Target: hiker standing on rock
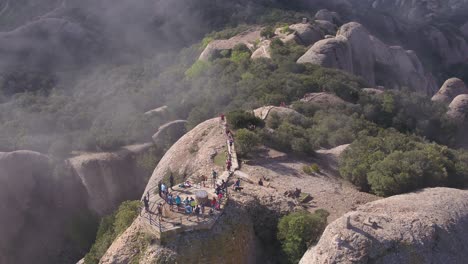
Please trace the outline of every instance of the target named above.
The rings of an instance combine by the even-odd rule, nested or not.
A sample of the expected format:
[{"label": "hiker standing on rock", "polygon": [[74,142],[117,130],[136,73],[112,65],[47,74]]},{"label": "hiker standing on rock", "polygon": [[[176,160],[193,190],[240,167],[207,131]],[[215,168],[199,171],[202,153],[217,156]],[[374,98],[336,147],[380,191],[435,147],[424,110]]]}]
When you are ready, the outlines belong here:
[{"label": "hiker standing on rock", "polygon": [[169,178],[170,186],[171,190],[173,190],[174,182],[174,178],[172,172],[171,173]]},{"label": "hiker standing on rock", "polygon": [[143,199],[144,207],[145,207],[145,211],[149,213],[149,198],[145,195]]},{"label": "hiker standing on rock", "polygon": [[159,217],[159,221],[161,221],[162,217],[163,210],[162,203],[159,203],[157,207],[158,217]]},{"label": "hiker standing on rock", "polygon": [[162,181],[159,181],[158,184],[158,189],[159,195],[162,199],[162,188],[161,190],[162,185]]}]

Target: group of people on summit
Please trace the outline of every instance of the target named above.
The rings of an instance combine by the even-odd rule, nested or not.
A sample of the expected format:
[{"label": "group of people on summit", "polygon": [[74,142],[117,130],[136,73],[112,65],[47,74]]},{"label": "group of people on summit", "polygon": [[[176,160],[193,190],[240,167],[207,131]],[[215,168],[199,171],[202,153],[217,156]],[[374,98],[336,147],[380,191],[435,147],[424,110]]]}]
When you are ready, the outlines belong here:
[{"label": "group of people on summit", "polygon": [[[184,199],[178,194],[174,194],[172,193],[174,185],[174,177],[172,172],[169,177],[169,187],[160,180],[158,184],[158,193],[165,203],[161,202],[157,203],[157,214],[161,222],[162,221],[164,205],[168,205],[170,211],[183,212],[189,216],[192,215],[196,215],[198,220],[199,215],[205,215],[206,207],[209,207],[209,215],[213,214],[215,210],[221,210],[222,199],[226,197],[228,188],[228,183],[223,179],[220,184],[217,183],[218,175],[217,171],[213,168],[212,173],[212,185],[215,195],[205,203],[198,204],[197,200],[188,196]],[[220,116],[220,120],[223,125],[228,140],[229,148],[232,149],[234,141],[233,135],[225,121],[225,117],[223,113]],[[226,164],[226,169],[230,175],[232,174],[231,170],[232,166],[232,158],[231,151],[227,151]],[[154,214],[150,209],[149,200],[149,192],[144,196],[143,200],[145,211],[149,213]],[[193,186],[190,181],[186,181],[178,186],[181,188],[189,188]],[[238,179],[233,187],[235,191],[239,191],[243,189],[240,185],[240,179]],[[206,176],[202,176],[200,186],[205,187]]]}]

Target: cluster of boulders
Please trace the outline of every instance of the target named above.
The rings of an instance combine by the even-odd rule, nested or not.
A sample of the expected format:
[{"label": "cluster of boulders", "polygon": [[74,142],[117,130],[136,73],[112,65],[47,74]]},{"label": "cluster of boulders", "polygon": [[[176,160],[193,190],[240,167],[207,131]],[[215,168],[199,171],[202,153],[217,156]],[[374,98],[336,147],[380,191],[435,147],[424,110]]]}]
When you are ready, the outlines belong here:
[{"label": "cluster of boulders", "polygon": [[447,115],[452,119],[457,122],[464,122],[468,113],[468,89],[465,84],[461,79],[455,78],[450,78],[445,82],[437,93],[432,97],[432,101],[437,102],[448,105],[448,110]]},{"label": "cluster of boulders", "polygon": [[350,22],[340,27],[335,37],[330,37],[315,43],[303,56],[298,59],[297,63],[310,63],[320,65],[326,67],[340,69],[359,76],[363,77],[369,85],[375,86],[379,80],[392,77],[392,82],[384,80],[387,88],[393,88],[387,86],[407,86],[428,93],[433,93],[436,89],[435,83],[431,77],[424,71],[422,64],[417,56],[413,51],[405,50],[399,46],[389,46],[374,36],[370,34],[364,26],[355,22]]},{"label": "cluster of boulders", "polygon": [[[296,63],[311,63],[325,67],[339,69],[362,77],[370,86],[383,85],[388,88],[410,87],[415,90],[429,94],[433,94],[437,89],[435,81],[431,74],[425,71],[420,60],[414,51],[404,49],[400,46],[389,46],[373,35],[362,25],[356,22],[352,22],[341,25],[342,20],[337,13],[326,10],[319,10],[315,16],[315,20],[310,22],[305,19],[300,23],[276,29],[274,38],[266,39],[260,36],[262,28],[255,28],[227,40],[217,40],[210,42],[198,59],[207,61],[213,58],[213,54],[226,50],[230,50],[239,44],[245,44],[252,52],[251,59],[266,58],[271,58],[271,43],[276,38],[285,43],[292,42],[309,47],[308,51],[298,59]],[[460,54],[455,57],[465,56]]]}]

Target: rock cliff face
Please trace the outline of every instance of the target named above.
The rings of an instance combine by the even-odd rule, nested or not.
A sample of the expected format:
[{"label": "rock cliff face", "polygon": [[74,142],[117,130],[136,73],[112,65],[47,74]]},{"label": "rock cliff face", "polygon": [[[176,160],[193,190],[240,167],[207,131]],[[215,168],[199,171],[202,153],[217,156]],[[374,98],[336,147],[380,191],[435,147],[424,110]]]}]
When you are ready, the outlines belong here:
[{"label": "rock cliff face", "polygon": [[84,215],[86,208],[86,199],[85,192],[78,180],[69,174],[54,173],[49,157],[36,152],[26,151],[16,151],[8,153],[0,153],[0,231],[2,238],[0,245],[0,263],[44,263],[59,262],[56,258],[64,249],[63,244],[70,243],[64,235],[70,231],[73,221],[72,217],[80,213]]},{"label": "rock cliff face", "polygon": [[[174,240],[169,242],[164,245],[149,241],[154,231],[146,223],[147,220],[139,218],[117,239],[114,242],[106,253],[101,259],[100,263],[105,264],[121,264],[130,263],[137,260],[140,264],[159,263],[205,263],[209,264],[222,263],[256,263],[256,258],[258,253],[256,250],[256,242],[253,229],[253,225],[245,211],[230,205],[225,211],[225,213],[211,230],[189,232],[179,234]],[[143,243],[147,243],[142,247]]]},{"label": "rock cliff face", "polygon": [[[374,33],[394,43],[400,43],[406,47],[417,51],[420,56],[428,57],[425,59],[433,59],[444,66],[459,63],[464,63],[468,57],[468,46],[463,36],[463,26],[459,31],[459,27],[468,22],[466,15],[468,8],[468,1],[464,0],[445,1],[441,0],[433,0],[429,1],[419,0],[414,1],[406,0],[401,1],[383,0],[367,0],[363,1],[355,0],[347,0],[348,4],[348,14],[371,29]],[[451,21],[452,25],[445,23],[447,21]]]},{"label": "rock cliff face", "polygon": [[148,144],[128,146],[119,151],[107,153],[84,154],[70,159],[70,163],[76,175],[81,181],[86,190],[89,201],[89,207],[101,216],[110,213],[122,202],[126,200],[136,199],[143,190],[149,178],[149,170],[144,168],[144,165],[139,162],[138,158],[147,155],[153,155],[149,151],[153,145],[149,142]]},{"label": "rock cliff face", "polygon": [[400,195],[369,203],[360,207],[355,211],[346,214],[328,226],[317,245],[308,250],[301,260],[300,264],[342,263],[465,263],[468,256],[467,238],[468,232],[468,191],[445,188],[433,188],[410,194]]},{"label": "rock cliff face", "polygon": [[421,91],[432,95],[437,90],[434,80],[424,72],[423,66],[416,54],[412,51],[408,51],[399,46],[388,46],[367,31],[361,24],[355,22],[351,22],[342,26],[338,31],[336,37],[322,40],[314,44],[302,57],[298,59],[297,63],[310,63],[320,65],[326,67],[340,69],[361,76],[371,85],[382,85],[388,88],[396,88],[405,86],[417,91]]},{"label": "rock cliff face", "polygon": [[353,71],[351,48],[348,41],[345,37],[339,36],[338,37],[321,40],[316,43],[302,56],[298,59],[297,63],[310,63],[320,65],[324,67],[334,68],[346,71],[352,73]]},{"label": "rock cliff face", "polygon": [[[151,173],[144,161],[155,159],[155,154],[151,150],[151,144],[128,146],[118,152],[106,153],[85,154],[72,158],[68,161],[53,161],[47,156],[36,152],[26,151],[18,151],[7,153],[0,153],[0,232],[3,237],[0,247],[0,263],[49,263],[72,262],[84,253],[85,248],[78,249],[77,242],[72,236],[74,228],[78,228],[82,220],[88,223],[86,228],[95,223],[90,224],[92,214],[103,215],[112,211],[123,201],[131,199],[138,199],[144,188]],[[81,232],[90,231],[81,226]],[[149,166],[155,166],[150,161]]]}]

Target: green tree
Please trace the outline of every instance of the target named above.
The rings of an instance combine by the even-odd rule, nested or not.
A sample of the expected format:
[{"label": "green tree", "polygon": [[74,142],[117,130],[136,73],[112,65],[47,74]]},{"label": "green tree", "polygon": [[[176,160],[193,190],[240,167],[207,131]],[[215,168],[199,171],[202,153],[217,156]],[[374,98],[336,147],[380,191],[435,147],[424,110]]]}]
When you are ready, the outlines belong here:
[{"label": "green tree", "polygon": [[268,39],[273,37],[274,35],[275,37],[274,28],[270,26],[266,26],[268,27],[263,28],[260,33],[261,37],[267,38]]},{"label": "green tree", "polygon": [[278,231],[277,236],[282,245],[282,248],[288,257],[290,263],[298,263],[300,259],[311,244],[316,242],[323,232],[326,226],[328,213],[324,209],[312,214],[306,211],[295,212],[282,217],[278,224]]},{"label": "green tree", "polygon": [[252,151],[254,151],[256,147],[260,144],[260,140],[259,136],[255,133],[249,130],[245,129],[238,129],[235,135],[236,149],[236,150],[240,155],[245,156],[249,155]]}]

